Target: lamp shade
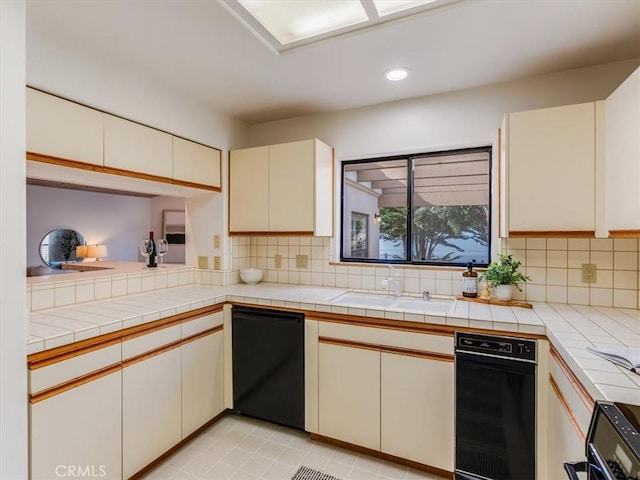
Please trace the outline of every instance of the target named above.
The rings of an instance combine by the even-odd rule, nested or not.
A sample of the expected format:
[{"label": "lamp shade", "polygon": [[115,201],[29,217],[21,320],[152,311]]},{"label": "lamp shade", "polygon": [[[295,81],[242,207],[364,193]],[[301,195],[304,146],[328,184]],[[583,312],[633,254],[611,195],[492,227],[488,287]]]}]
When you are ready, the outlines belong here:
[{"label": "lamp shade", "polygon": [[106,245],[91,245],[87,247],[87,252],[86,257],[99,259],[108,256],[108,253]]},{"label": "lamp shade", "polygon": [[87,246],[85,245],[79,245],[81,246],[76,246],[76,257],[79,258],[83,258],[87,257]]}]

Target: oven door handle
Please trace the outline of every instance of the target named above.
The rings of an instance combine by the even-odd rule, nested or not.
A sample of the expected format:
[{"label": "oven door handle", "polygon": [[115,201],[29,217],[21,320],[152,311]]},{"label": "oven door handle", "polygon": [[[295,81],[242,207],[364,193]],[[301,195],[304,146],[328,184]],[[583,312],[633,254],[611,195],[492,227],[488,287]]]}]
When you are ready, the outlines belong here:
[{"label": "oven door handle", "polygon": [[579,472],[588,472],[588,464],[585,460],[581,462],[564,462],[564,468],[566,472],[569,479],[572,480],[580,480],[577,474]]}]

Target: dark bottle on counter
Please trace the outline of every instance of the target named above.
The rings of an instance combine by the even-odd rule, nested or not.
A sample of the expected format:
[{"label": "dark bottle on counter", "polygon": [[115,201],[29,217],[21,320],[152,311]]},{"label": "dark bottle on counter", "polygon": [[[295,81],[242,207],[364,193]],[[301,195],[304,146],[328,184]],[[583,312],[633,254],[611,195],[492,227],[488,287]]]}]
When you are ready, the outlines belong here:
[{"label": "dark bottle on counter", "polygon": [[155,242],[153,236],[154,238],[154,233],[150,231],[149,236],[149,250],[150,254],[147,260],[147,267],[151,268],[156,267],[157,267],[156,257],[157,255],[157,251]]},{"label": "dark bottle on counter", "polygon": [[478,276],[477,272],[473,271],[473,262],[469,262],[467,265],[467,271],[463,272],[462,289],[462,296],[470,298],[476,298],[478,295]]}]

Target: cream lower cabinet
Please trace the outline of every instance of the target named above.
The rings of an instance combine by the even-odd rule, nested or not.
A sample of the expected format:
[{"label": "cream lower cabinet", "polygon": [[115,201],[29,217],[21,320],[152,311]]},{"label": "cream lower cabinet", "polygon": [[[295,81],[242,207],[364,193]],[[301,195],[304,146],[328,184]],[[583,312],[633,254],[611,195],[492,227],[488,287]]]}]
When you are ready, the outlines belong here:
[{"label": "cream lower cabinet", "polygon": [[30,421],[30,478],[48,480],[58,478],[89,478],[122,479],[121,461],[122,449],[122,411],[121,404],[122,384],[122,374],[119,370],[31,404],[29,409]]},{"label": "cream lower cabinet", "polygon": [[579,434],[577,428],[560,399],[557,392],[552,389],[549,394],[548,429],[548,442],[547,446],[548,458],[548,474],[547,478],[550,480],[566,480],[567,476],[563,467],[564,462],[568,461],[573,462],[582,461],[586,458],[584,448],[585,440],[583,436]]},{"label": "cream lower cabinet", "polygon": [[181,347],[182,353],[182,438],[186,437],[224,410],[223,385],[223,331],[221,330],[186,343]]},{"label": "cream lower cabinet", "polygon": [[318,418],[319,434],[329,437],[380,451],[380,351],[376,348],[355,347],[337,343],[326,343],[320,340],[319,347],[319,414]]},{"label": "cream lower cabinet", "polygon": [[381,451],[393,455],[449,471],[454,470],[454,361],[429,358],[428,353],[423,356],[417,354],[411,355],[404,353],[388,353],[383,350],[381,356]]},{"label": "cream lower cabinet", "polygon": [[180,441],[182,437],[181,417],[182,413],[181,402],[181,348],[174,348],[164,352],[124,366],[122,376],[122,418],[123,478],[129,478]]}]

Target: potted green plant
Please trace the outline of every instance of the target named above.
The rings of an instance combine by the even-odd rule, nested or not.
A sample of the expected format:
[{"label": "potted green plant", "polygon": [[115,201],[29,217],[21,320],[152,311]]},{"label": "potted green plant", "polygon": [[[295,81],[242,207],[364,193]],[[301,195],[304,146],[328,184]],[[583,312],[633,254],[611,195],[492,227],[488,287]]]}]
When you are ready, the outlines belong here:
[{"label": "potted green plant", "polygon": [[513,285],[520,291],[522,290],[518,283],[530,282],[530,278],[517,270],[521,266],[521,262],[513,259],[512,255],[508,254],[498,254],[498,261],[492,261],[485,272],[481,275],[480,280],[488,282],[489,286],[495,289],[495,295],[498,300],[510,300],[512,296]]}]

